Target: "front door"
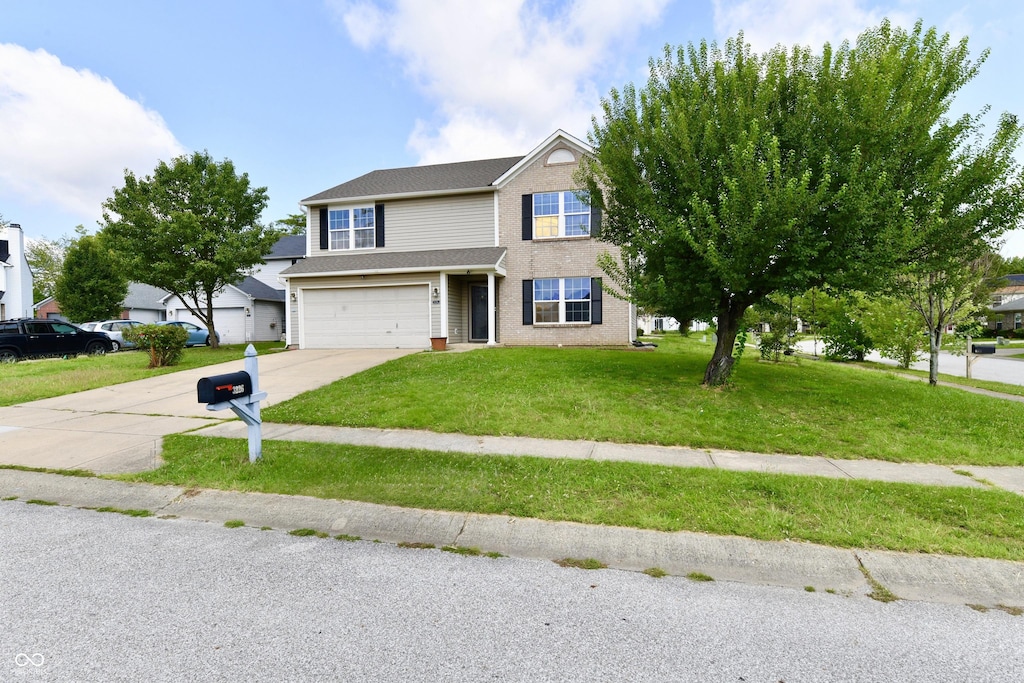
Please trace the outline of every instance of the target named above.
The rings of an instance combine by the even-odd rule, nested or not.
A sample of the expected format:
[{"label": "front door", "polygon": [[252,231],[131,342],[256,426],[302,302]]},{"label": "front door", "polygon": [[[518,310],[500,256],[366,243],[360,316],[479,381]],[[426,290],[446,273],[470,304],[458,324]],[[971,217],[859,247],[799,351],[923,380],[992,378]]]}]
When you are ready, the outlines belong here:
[{"label": "front door", "polygon": [[488,341],[488,301],[487,286],[471,285],[471,330],[470,341]]}]

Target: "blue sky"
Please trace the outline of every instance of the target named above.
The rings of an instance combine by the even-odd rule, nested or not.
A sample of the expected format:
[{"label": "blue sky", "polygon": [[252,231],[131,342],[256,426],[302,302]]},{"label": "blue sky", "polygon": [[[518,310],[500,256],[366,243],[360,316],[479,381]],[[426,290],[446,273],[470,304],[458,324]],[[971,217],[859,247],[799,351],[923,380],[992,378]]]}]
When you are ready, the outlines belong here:
[{"label": "blue sky", "polygon": [[[299,212],[298,200],[373,169],[524,154],[559,127],[584,140],[603,94],[628,82],[643,83],[648,59],[668,44],[728,38],[741,30],[758,51],[776,44],[839,42],[886,17],[907,27],[919,18],[957,37],[969,35],[974,56],[986,47],[992,52],[979,77],[963,91],[957,105],[963,111],[977,111],[983,106],[1024,115],[1024,88],[1021,76],[1024,3],[1008,0],[532,0],[180,0],[150,3],[137,0],[0,0],[0,216],[22,225],[29,237],[59,238],[79,224],[95,229],[103,202],[122,181],[124,168],[148,175],[160,160],[204,148],[216,159],[229,158],[255,185],[268,187],[270,202],[264,221]],[[1024,256],[1024,231],[1014,231],[1002,252]]]}]

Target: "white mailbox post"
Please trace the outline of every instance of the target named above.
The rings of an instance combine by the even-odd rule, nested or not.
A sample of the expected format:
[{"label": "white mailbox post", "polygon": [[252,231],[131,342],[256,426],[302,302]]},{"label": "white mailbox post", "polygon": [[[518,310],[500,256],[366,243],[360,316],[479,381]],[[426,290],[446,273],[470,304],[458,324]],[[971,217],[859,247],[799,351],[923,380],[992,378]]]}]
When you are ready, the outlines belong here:
[{"label": "white mailbox post", "polygon": [[260,401],[267,397],[266,392],[259,391],[257,352],[251,343],[245,350],[245,371],[200,379],[197,388],[199,402],[207,402],[207,410],[214,411],[230,409],[248,426],[249,461],[253,463],[262,457],[262,441],[260,407]]}]

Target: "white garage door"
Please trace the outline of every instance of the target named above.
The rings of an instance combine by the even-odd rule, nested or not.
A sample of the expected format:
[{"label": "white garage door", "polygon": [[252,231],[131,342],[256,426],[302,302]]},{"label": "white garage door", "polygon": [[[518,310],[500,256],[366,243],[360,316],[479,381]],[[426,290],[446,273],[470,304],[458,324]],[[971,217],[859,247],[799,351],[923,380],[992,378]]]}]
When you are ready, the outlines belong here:
[{"label": "white garage door", "polygon": [[425,285],[303,290],[302,322],[303,346],[307,348],[426,348],[430,346],[429,291]]},{"label": "white garage door", "polygon": [[[247,341],[245,331],[246,317],[243,308],[214,308],[214,324],[222,344],[241,344]],[[180,321],[191,322],[205,329],[206,325],[186,309],[177,309],[172,319]]]}]

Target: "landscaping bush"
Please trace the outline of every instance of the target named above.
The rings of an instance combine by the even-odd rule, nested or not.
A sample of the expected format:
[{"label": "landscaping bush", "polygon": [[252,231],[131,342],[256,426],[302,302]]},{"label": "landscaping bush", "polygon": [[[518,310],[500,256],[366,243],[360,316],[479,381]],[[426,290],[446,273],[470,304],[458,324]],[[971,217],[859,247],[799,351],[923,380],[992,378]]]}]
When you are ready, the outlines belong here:
[{"label": "landscaping bush", "polygon": [[141,348],[148,348],[150,352],[150,368],[155,368],[175,365],[182,357],[188,336],[188,332],[184,328],[173,325],[142,325],[123,331],[123,338]]},{"label": "landscaping bush", "polygon": [[844,315],[839,315],[828,322],[822,336],[825,348],[826,357],[833,360],[850,360],[863,361],[866,355],[873,347],[873,343],[861,323]]}]

